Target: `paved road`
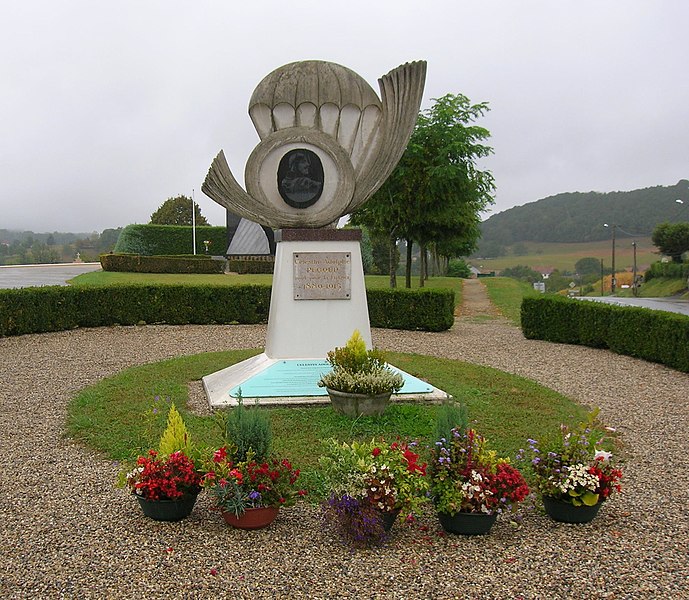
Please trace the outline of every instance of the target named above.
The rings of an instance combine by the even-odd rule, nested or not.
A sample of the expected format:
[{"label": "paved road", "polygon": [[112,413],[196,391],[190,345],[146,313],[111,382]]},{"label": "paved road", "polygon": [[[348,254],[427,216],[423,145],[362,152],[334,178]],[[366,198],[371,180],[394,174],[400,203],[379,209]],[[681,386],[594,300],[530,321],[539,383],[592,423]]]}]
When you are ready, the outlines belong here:
[{"label": "paved road", "polygon": [[83,273],[100,270],[100,263],[67,263],[69,264],[38,265],[0,266],[0,289],[30,287],[52,285],[67,285],[67,281]]},{"label": "paved road", "polygon": [[670,297],[668,298],[634,298],[602,297],[581,297],[580,300],[585,300],[608,303],[623,306],[633,306],[678,313],[689,315],[689,300]]}]

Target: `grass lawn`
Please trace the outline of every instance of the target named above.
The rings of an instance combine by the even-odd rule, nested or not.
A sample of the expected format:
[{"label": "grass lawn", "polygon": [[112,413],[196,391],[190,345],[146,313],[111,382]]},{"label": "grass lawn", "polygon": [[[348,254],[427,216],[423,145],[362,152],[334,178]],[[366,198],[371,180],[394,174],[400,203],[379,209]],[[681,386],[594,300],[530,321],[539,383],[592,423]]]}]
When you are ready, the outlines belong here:
[{"label": "grass lawn", "polygon": [[[67,434],[114,460],[130,459],[152,447],[156,447],[164,426],[169,401],[174,402],[184,419],[195,443],[202,447],[217,447],[223,444],[214,417],[191,414],[187,408],[188,383],[255,354],[258,349],[198,354],[131,368],[83,390],[71,402],[68,409]],[[412,374],[425,379],[466,403],[472,424],[490,440],[491,447],[507,455],[514,455],[531,437],[536,439],[557,428],[561,422],[574,423],[584,418],[585,410],[565,397],[534,382],[493,369],[462,362],[410,354],[389,353],[388,361]],[[342,441],[376,438],[417,440],[424,446],[430,444],[438,406],[418,404],[393,404],[382,417],[364,417],[353,419],[337,414],[328,406],[313,408],[264,408],[271,416],[274,454],[288,457],[303,470],[305,484],[314,490],[314,500],[319,499],[317,462],[321,440],[334,437]]]},{"label": "grass lawn", "polygon": [[[242,274],[156,274],[95,271],[77,276],[68,282],[73,286],[102,286],[122,284],[163,285],[220,285],[235,286],[260,284],[267,285],[272,285],[272,274]],[[455,293],[455,304],[459,304],[461,300],[462,279],[458,278],[446,277],[433,277],[425,282],[425,288],[434,288],[453,289]],[[365,282],[367,289],[389,288],[389,276],[372,276],[366,275]],[[412,279],[412,288],[419,288],[418,277]],[[404,287],[404,277],[398,277],[398,287]]]},{"label": "grass lawn", "polygon": [[[574,271],[576,262],[582,258],[591,257],[603,260],[607,268],[611,266],[612,246],[611,239],[593,242],[567,243],[523,242],[528,253],[520,256],[511,255],[494,258],[472,258],[467,262],[486,271],[493,270],[498,271],[518,265],[523,265],[531,267],[552,267],[561,271]],[[649,237],[628,238],[617,237],[615,250],[617,270],[632,269],[634,251],[632,241],[637,241],[637,262],[640,272],[659,259],[656,248]]]}]

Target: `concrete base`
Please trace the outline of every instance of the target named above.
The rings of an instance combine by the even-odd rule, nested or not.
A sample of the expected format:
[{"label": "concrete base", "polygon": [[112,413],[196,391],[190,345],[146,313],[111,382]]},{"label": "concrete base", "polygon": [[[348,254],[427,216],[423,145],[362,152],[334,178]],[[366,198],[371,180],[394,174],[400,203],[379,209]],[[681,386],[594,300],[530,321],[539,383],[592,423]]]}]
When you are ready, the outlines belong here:
[{"label": "concrete base", "polygon": [[[207,376],[202,379],[203,385],[211,408],[235,407],[238,403],[237,397],[230,392],[250,381],[254,377],[259,376],[272,366],[284,361],[281,359],[272,359],[264,353],[248,359]],[[319,388],[321,395],[292,395],[287,394],[271,396],[254,396],[242,394],[243,400],[248,404],[257,404],[261,406],[273,406],[326,405],[330,403],[330,399],[324,388]],[[428,391],[404,393],[404,387],[399,393],[392,396],[391,402],[424,402],[439,403],[447,397],[447,393],[426,383]],[[400,370],[404,377],[414,379],[410,375]],[[320,360],[318,359],[292,359],[296,362],[303,360]]]},{"label": "concrete base", "polygon": [[[280,230],[276,233],[277,249],[265,353],[202,378],[204,387],[211,408],[237,405],[237,388],[258,377],[278,363],[288,361],[325,361],[328,351],[345,345],[357,328],[368,348],[372,347],[369,318],[359,240],[361,235],[359,230],[314,229],[310,230]],[[295,253],[347,253],[351,258],[349,297],[337,299],[298,299],[295,289]],[[323,388],[313,391],[321,374],[313,370],[294,369],[285,373],[283,379],[272,377],[272,383],[263,383],[263,393],[253,396],[244,392],[252,387],[248,385],[242,391],[242,397],[249,402],[264,405],[316,405],[330,403],[329,397]],[[406,383],[400,394],[393,395],[392,400],[405,400],[441,401],[446,397],[445,393],[429,385],[407,387]],[[309,394],[295,393],[304,377],[308,379],[303,387],[311,390]],[[268,397],[264,390],[275,387],[275,395]],[[334,280],[339,283],[343,282],[339,273]],[[404,394],[404,388],[415,390]],[[408,378],[423,383],[403,373]]]}]

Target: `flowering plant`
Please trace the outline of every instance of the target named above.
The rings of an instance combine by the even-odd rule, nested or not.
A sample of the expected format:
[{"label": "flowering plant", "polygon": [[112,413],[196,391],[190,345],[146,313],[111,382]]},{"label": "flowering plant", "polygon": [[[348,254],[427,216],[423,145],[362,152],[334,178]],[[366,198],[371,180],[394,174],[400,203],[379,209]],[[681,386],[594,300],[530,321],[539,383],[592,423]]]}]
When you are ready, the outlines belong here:
[{"label": "flowering plant", "polygon": [[414,451],[414,443],[394,442],[390,444],[380,441],[342,443],[332,439],[324,441],[325,451],[319,460],[330,495],[324,506],[325,518],[338,529],[343,536],[355,546],[364,546],[381,542],[385,534],[383,523],[385,513],[397,515],[402,509],[409,513],[417,512],[423,502],[428,488],[425,476],[427,464],[419,462],[420,455]]},{"label": "flowering plant", "polygon": [[355,330],[353,334],[344,347],[337,347],[327,353],[327,360],[333,368],[330,372],[322,376],[318,383],[319,386],[342,392],[369,395],[377,395],[385,393],[394,393],[400,390],[404,384],[403,376],[399,373],[392,371],[385,361],[383,353],[376,349],[366,350],[366,345],[359,331]]},{"label": "flowering plant", "polygon": [[256,461],[251,451],[247,452],[246,460],[239,462],[233,461],[233,455],[228,453],[226,446],[214,451],[212,458],[203,462],[207,471],[203,477],[201,485],[213,495],[216,505],[220,510],[234,513],[238,518],[249,508],[289,506],[294,504],[297,497],[305,495],[305,491],[298,488],[296,482],[300,474],[299,469],[295,469],[287,459],[269,459],[262,461]]},{"label": "flowering plant", "polygon": [[612,453],[603,449],[603,445],[612,438],[614,430],[600,426],[594,412],[589,417],[588,421],[578,424],[574,429],[562,424],[558,436],[541,444],[532,438],[528,440],[531,456],[531,464],[536,477],[537,488],[541,494],[578,506],[584,505],[593,506],[608,499],[613,493],[621,491],[622,470],[614,464]]},{"label": "flowering plant", "polygon": [[160,455],[156,450],[149,450],[148,456],[139,456],[134,469],[125,475],[126,485],[134,494],[149,500],[176,500],[189,493],[198,493],[201,480],[201,476],[196,470],[194,463],[183,451],[177,451],[167,455]]},{"label": "flowering plant", "polygon": [[510,464],[509,459],[498,457],[496,452],[486,448],[486,439],[472,429],[464,431],[452,428],[451,439],[442,439],[435,444],[434,459],[430,467],[431,483],[431,494],[438,512],[449,514],[453,516],[459,512],[466,512],[490,514],[514,509],[518,503],[524,500],[529,494],[529,489],[523,476],[517,468]]}]

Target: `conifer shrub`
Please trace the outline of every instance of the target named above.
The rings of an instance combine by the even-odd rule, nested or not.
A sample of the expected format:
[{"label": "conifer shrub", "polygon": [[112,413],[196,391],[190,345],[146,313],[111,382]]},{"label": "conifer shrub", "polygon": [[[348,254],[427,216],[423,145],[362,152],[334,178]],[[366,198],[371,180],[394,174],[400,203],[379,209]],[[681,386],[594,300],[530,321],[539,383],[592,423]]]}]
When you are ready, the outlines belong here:
[{"label": "conifer shrub", "polygon": [[234,462],[243,462],[247,460],[247,454],[251,452],[254,460],[259,462],[263,461],[269,456],[272,442],[272,431],[270,419],[266,412],[261,410],[257,405],[248,409],[244,404],[240,391],[238,398],[238,406],[228,411],[219,411],[216,415],[223,437],[227,446],[235,449],[233,456]]}]

